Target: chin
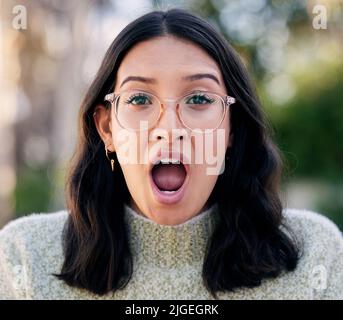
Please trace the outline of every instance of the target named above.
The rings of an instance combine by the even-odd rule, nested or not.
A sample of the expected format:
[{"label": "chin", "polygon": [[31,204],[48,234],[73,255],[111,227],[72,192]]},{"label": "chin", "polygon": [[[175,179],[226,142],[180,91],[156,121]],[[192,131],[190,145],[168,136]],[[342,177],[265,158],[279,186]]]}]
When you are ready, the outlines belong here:
[{"label": "chin", "polygon": [[[156,208],[152,210],[152,212],[149,218],[159,224],[168,225],[176,225],[184,223],[195,215],[189,215],[190,214],[192,210],[190,208],[188,209],[186,205],[179,204],[178,206],[165,205],[161,206],[153,206]],[[186,212],[188,215],[186,215],[185,216]]]}]

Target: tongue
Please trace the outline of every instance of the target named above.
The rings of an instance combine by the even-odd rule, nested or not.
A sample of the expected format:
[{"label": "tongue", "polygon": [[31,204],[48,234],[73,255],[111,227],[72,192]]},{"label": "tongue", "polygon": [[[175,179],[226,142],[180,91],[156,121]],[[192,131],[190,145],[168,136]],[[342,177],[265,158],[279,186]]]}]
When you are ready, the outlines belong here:
[{"label": "tongue", "polygon": [[152,172],[152,176],[154,181],[156,185],[160,190],[164,190],[171,191],[179,189],[182,185],[186,177],[186,173],[183,164],[159,164],[154,167]]}]

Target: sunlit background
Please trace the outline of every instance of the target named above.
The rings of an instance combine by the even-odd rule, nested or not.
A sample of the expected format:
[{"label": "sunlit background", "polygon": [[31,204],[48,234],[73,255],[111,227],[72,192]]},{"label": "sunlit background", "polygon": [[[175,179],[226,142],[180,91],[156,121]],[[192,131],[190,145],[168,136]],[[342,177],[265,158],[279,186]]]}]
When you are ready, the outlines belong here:
[{"label": "sunlit background", "polygon": [[[185,8],[204,17],[223,33],[240,54],[253,76],[262,102],[274,130],[274,136],[286,160],[286,165],[282,187],[283,206],[314,210],[328,216],[343,228],[343,2],[338,0],[315,1],[239,0],[157,1],[141,0],[63,1],[43,0],[19,1],[1,0],[0,5],[0,216],[0,227],[13,218],[35,212],[50,212],[65,208],[63,191],[65,170],[75,144],[77,112],[82,98],[92,80],[109,45],[124,26],[139,16],[154,9]],[[25,11],[27,15],[27,22],[17,16]]]}]

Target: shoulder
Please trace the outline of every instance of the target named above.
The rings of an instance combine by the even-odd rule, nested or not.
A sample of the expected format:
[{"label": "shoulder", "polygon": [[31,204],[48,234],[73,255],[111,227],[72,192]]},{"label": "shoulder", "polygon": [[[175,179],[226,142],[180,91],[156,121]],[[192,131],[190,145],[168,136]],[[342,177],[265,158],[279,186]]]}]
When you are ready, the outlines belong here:
[{"label": "shoulder", "polygon": [[56,246],[61,246],[62,231],[69,214],[67,210],[62,210],[51,213],[33,213],[13,220],[7,223],[0,231],[0,256],[2,260],[14,258],[18,259],[24,255],[28,251],[33,251],[42,247],[59,248]]},{"label": "shoulder", "polygon": [[[303,209],[285,208],[283,212],[285,225],[289,227],[293,232],[297,236],[307,244],[310,242],[314,245],[320,245],[328,249],[343,246],[343,236],[341,231],[335,223],[327,217],[319,213],[309,210]],[[330,244],[330,248],[325,247]]]},{"label": "shoulder", "polygon": [[313,297],[320,299],[343,299],[343,236],[341,231],[335,223],[328,218],[321,214],[309,210],[289,209],[284,209],[284,224],[292,233],[299,242],[300,248],[300,257],[296,273],[298,275],[297,279],[300,283],[306,279],[308,280],[308,284],[314,291]]},{"label": "shoulder", "polygon": [[62,210],[57,212],[49,213],[32,213],[26,216],[21,217],[13,220],[7,223],[0,231],[0,242],[10,238],[13,236],[21,236],[26,238],[32,238],[44,236],[47,234],[55,234],[63,229],[64,224],[69,215],[66,210]]},{"label": "shoulder", "polygon": [[0,231],[0,299],[21,299],[26,297],[28,278],[32,280],[34,275],[49,274],[56,271],[61,262],[62,252],[62,236],[65,223],[69,215],[67,211],[62,210],[57,212],[49,213],[33,213],[29,215],[15,219],[6,224]]}]

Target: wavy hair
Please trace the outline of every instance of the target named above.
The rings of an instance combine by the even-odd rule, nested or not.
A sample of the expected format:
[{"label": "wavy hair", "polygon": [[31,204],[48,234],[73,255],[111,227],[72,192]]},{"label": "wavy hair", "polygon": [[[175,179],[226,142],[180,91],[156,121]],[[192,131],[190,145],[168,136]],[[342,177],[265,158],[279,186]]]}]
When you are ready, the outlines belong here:
[{"label": "wavy hair", "polygon": [[166,11],[153,11],[138,18],[124,28],[110,46],[92,84],[86,94],[80,108],[77,147],[72,159],[66,185],[66,205],[70,213],[64,229],[64,262],[60,274],[54,275],[71,286],[83,288],[100,295],[123,288],[127,285],[132,275],[132,259],[124,224],[124,204],[129,198],[129,193],[120,165],[112,172],[105,156],[103,143],[96,129],[92,115],[96,106],[103,103],[104,96],[113,91],[117,70],[123,58],[130,48],[137,43],[160,36],[169,35],[188,40],[204,49],[218,64],[221,70],[227,91],[236,98],[237,103],[231,106],[230,126],[234,137],[229,153],[229,162],[225,167],[224,173],[219,176],[210,198],[217,202],[220,220],[209,240],[203,264],[202,274],[203,282],[210,293],[217,299],[217,291],[231,291],[239,287],[251,287],[260,285],[264,278],[279,276],[280,272],[295,270],[299,257],[299,248],[296,239],[284,224],[282,206],[279,194],[279,188],[282,172],[282,159],[277,148],[272,142],[270,130],[247,71],[236,52],[219,32],[209,23],[200,17],[181,9],[173,9]]}]

